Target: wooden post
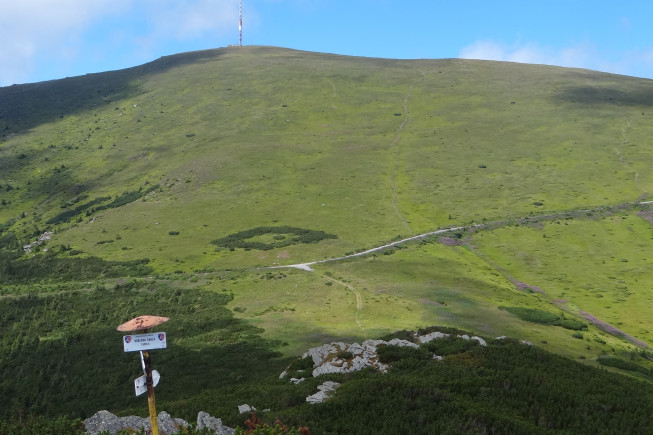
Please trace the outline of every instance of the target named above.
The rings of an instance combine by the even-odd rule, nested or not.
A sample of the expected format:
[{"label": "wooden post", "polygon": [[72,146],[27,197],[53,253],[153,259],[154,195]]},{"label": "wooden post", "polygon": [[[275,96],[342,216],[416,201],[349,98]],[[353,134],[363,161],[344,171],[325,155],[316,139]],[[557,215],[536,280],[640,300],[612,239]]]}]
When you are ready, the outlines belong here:
[{"label": "wooden post", "polygon": [[[132,345],[128,346],[131,342],[132,336],[125,336],[123,345],[125,351],[140,351],[145,378],[145,385],[147,389],[149,414],[150,415],[151,431],[152,435],[159,435],[157,415],[155,402],[153,374],[150,354],[148,349],[160,349],[166,347],[165,337],[165,333],[158,333],[158,339],[159,341],[157,346],[150,345],[143,350],[136,348]],[[144,335],[149,328],[160,325],[168,321],[169,317],[153,316],[147,315],[137,317],[118,326],[116,330],[124,332],[139,331]],[[138,385],[135,384],[137,395],[142,394],[138,392]]]},{"label": "wooden post", "polygon": [[151,359],[149,351],[142,351],[143,356],[145,368],[146,381],[148,401],[148,405],[150,418],[152,435],[159,435],[157,415],[155,401],[154,389],[152,377],[152,370]]}]

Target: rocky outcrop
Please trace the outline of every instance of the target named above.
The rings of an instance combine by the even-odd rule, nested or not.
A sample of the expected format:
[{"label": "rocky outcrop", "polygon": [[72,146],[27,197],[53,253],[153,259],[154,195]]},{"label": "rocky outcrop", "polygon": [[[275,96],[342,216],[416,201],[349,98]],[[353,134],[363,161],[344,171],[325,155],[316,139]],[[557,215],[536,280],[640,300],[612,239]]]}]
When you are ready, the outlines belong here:
[{"label": "rocky outcrop", "polygon": [[[313,377],[330,373],[346,373],[356,371],[368,367],[373,367],[382,372],[386,372],[388,368],[387,364],[378,362],[377,346],[383,345],[418,348],[422,344],[438,339],[447,338],[450,334],[435,331],[421,336],[415,334],[415,342],[396,338],[388,341],[380,340],[367,340],[362,343],[347,344],[342,342],[334,342],[310,349],[304,353],[303,358],[311,357],[313,361]],[[475,336],[462,335],[456,337],[466,340],[475,340],[482,346],[488,345],[483,338]],[[288,373],[284,371],[279,378],[282,378]]]},{"label": "rocky outcrop", "polygon": [[[122,430],[128,430],[139,431],[143,428],[146,432],[150,430],[150,419],[136,416],[118,417],[103,409],[84,421],[87,434],[91,434],[108,433],[113,435]],[[163,411],[158,414],[157,419],[159,432],[166,435],[180,433],[185,428],[189,426],[185,420],[177,418],[172,418],[167,412]],[[221,419],[213,417],[202,411],[198,414],[197,425],[197,429],[207,429],[221,435],[232,435],[236,430],[223,425]]]},{"label": "rocky outcrop", "polygon": [[234,429],[223,425],[221,419],[212,416],[206,412],[200,411],[197,418],[197,429],[206,429],[214,432],[219,435],[232,435],[235,431]]},{"label": "rocky outcrop", "polygon": [[418,336],[418,339],[419,343],[424,344],[422,343],[427,343],[435,339],[437,339],[449,337],[450,334],[443,333],[436,331],[422,336]]},{"label": "rocky outcrop", "polygon": [[27,245],[24,245],[23,248],[24,252],[30,253],[33,247],[34,247],[42,243],[51,239],[53,235],[53,233],[51,232],[47,232],[47,231],[40,235],[40,236],[38,240],[34,241]]},{"label": "rocky outcrop", "polygon": [[[344,373],[356,371],[368,367],[374,367],[383,372],[387,371],[388,366],[378,361],[377,348],[380,345],[407,346],[418,348],[418,345],[407,340],[393,339],[389,341],[379,340],[366,340],[362,344],[354,343],[350,345],[342,342],[336,342],[330,343],[311,349],[304,353],[303,358],[310,356],[313,360],[314,368],[312,373],[313,377],[329,373]],[[351,358],[345,358],[344,354],[351,353]]]},{"label": "rocky outcrop", "polygon": [[[362,343],[347,344],[343,342],[332,342],[310,349],[303,354],[302,358],[311,358],[313,362],[312,376],[316,377],[327,373],[346,373],[356,371],[368,367],[373,367],[384,373],[388,371],[388,365],[379,361],[377,350],[381,345],[418,348],[422,345],[433,340],[446,338],[452,335],[436,331],[423,335],[412,333],[411,341],[395,338],[388,341],[380,340],[367,340]],[[306,398],[307,403],[319,403],[332,395],[339,384],[329,381],[318,387],[319,392]],[[459,339],[476,341],[482,346],[487,346],[486,340],[478,336],[456,335]],[[283,380],[289,373],[288,368],[280,374],[279,378]],[[296,384],[305,380],[291,377],[290,381]],[[433,360],[442,361],[444,357],[437,355],[433,355]],[[292,373],[299,373],[299,370]]]},{"label": "rocky outcrop", "polygon": [[311,404],[322,403],[326,399],[332,396],[335,392],[336,388],[341,385],[337,382],[331,381],[326,381],[321,385],[316,388],[320,391],[316,393],[305,398],[307,402]]}]

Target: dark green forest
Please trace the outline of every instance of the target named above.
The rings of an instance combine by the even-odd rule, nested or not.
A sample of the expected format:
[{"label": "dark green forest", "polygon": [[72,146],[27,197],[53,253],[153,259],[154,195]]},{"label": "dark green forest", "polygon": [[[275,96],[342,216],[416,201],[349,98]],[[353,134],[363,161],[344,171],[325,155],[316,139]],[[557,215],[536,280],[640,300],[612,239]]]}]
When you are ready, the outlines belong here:
[{"label": "dark green forest", "polygon": [[[308,426],[312,434],[361,433],[607,433],[652,433],[653,396],[647,374],[640,380],[581,364],[512,339],[490,340],[487,347],[454,336],[424,344],[418,349],[390,346],[379,348],[379,359],[392,366],[387,374],[371,369],[350,373],[310,377],[310,358],[289,360],[273,350],[282,344],[261,339],[260,330],[232,316],[225,306],[231,295],[197,288],[183,290],[154,279],[133,279],[112,286],[41,296],[3,297],[0,305],[0,377],[0,412],[4,433],[21,433],[18,428],[36,428],[43,433],[74,433],[77,422],[104,408],[121,415],[147,413],[144,399],[133,394],[133,380],[141,374],[137,353],[123,353],[120,334],[114,327],[146,310],[151,314],[165,314],[172,319],[160,328],[168,333],[169,348],[152,352],[154,366],[163,377],[157,388],[157,408],[192,422],[200,409],[222,418],[229,425],[242,427],[246,416],[237,414],[237,404],[248,403],[270,412],[258,413],[263,422],[273,426],[277,418],[292,427]],[[341,382],[336,394],[323,404],[311,405],[304,402],[326,379]],[[308,378],[297,386],[278,376],[289,365],[293,374]],[[423,334],[435,330],[463,333],[452,328],[432,328],[418,331]],[[411,338],[405,330],[384,338]],[[441,362],[433,358],[434,353],[444,357]]]},{"label": "dark green forest", "polygon": [[[138,354],[123,353],[120,335],[115,329],[117,325],[146,311],[153,314],[163,313],[172,319],[165,329],[169,337],[169,350],[153,352],[154,367],[161,373],[164,380],[158,388],[163,402],[175,400],[181,403],[201,391],[220,388],[248,379],[255,383],[267,374],[258,370],[263,363],[272,370],[281,371],[286,364],[269,348],[273,346],[258,337],[259,330],[234,317],[224,305],[231,299],[230,295],[193,289],[189,291],[166,288],[165,284],[154,281],[129,281],[109,289],[103,287],[43,296],[5,297],[0,300],[0,329],[4,332],[0,337],[0,415],[4,418],[29,414],[57,417],[85,418],[102,409],[118,411],[134,408],[137,413],[142,400],[133,397],[133,380],[141,375]],[[176,411],[187,411],[180,404]]]}]

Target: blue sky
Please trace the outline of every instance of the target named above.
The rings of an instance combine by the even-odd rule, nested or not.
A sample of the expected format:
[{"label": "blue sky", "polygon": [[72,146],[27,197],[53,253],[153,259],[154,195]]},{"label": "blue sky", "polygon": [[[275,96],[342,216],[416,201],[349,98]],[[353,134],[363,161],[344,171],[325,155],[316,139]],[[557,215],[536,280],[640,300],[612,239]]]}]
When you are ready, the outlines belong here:
[{"label": "blue sky", "polygon": [[[653,79],[653,3],[649,0],[547,0],[495,0],[243,0],[243,45],[271,45],[311,51],[360,56],[409,59],[414,58],[474,58],[578,67]],[[187,51],[221,47],[238,42],[238,0],[0,0],[0,86],[41,81],[136,66],[166,55]]]}]

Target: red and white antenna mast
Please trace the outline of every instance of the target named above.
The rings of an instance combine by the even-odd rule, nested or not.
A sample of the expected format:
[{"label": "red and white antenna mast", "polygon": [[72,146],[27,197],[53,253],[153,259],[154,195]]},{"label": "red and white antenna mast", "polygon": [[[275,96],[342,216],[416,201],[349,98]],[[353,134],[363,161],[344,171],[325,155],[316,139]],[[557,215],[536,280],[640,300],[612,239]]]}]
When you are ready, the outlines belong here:
[{"label": "red and white antenna mast", "polygon": [[242,0],[239,0],[239,46],[243,47],[242,46]]}]

